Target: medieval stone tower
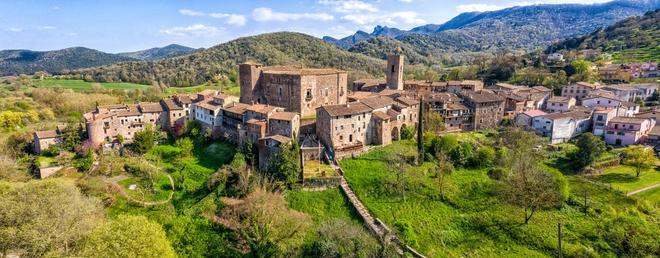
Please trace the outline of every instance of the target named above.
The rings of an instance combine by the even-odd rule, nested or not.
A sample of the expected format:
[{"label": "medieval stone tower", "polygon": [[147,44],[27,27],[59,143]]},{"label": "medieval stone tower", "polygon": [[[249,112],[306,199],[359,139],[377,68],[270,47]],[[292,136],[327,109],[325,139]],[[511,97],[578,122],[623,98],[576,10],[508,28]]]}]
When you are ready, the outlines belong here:
[{"label": "medieval stone tower", "polygon": [[387,61],[386,76],[387,82],[387,86],[389,89],[400,90],[404,90],[403,74],[404,56],[398,50],[397,53],[388,56]]},{"label": "medieval stone tower", "polygon": [[253,94],[256,89],[258,85],[262,66],[258,64],[251,62],[246,62],[239,65],[240,96],[240,102],[249,104],[253,102],[257,103],[257,99],[253,99]]}]

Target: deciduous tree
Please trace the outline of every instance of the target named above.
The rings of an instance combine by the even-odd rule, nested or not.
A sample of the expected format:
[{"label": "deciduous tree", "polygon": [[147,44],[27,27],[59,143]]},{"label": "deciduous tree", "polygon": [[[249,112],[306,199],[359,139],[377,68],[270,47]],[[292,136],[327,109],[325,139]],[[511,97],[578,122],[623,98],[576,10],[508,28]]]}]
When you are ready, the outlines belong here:
[{"label": "deciduous tree", "polygon": [[655,166],[656,160],[654,151],[650,148],[638,145],[633,145],[625,148],[623,152],[624,156],[624,164],[634,167],[636,173],[636,177],[639,177],[642,171],[649,169]]}]

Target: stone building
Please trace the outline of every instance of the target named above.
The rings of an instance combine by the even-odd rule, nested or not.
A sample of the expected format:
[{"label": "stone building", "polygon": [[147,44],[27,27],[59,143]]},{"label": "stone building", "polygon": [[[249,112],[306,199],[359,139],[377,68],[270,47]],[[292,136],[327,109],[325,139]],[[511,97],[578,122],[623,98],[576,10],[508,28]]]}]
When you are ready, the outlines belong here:
[{"label": "stone building", "polygon": [[605,66],[598,69],[598,73],[602,81],[607,82],[616,83],[625,82],[629,82],[632,78],[631,67],[627,65],[623,64],[610,64]]},{"label": "stone building", "polygon": [[400,54],[394,54],[387,57],[386,79],[387,83],[387,87],[390,89],[399,90],[403,90],[404,88],[403,74],[404,74],[403,70],[404,62],[404,56]]},{"label": "stone building", "polygon": [[465,80],[463,81],[449,81],[447,82],[446,91],[449,92],[457,94],[462,92],[469,91],[481,91],[484,87],[484,85],[482,81],[470,80]]},{"label": "stone building", "polygon": [[50,146],[58,144],[63,142],[61,127],[58,127],[54,130],[37,131],[33,133],[34,149],[34,153],[38,155],[43,151],[48,149]]},{"label": "stone building", "polygon": [[401,136],[401,130],[411,127],[416,127],[418,117],[419,101],[406,97],[397,97],[377,96],[372,98],[363,99],[357,102],[350,102],[346,104],[323,106],[317,109],[317,122],[316,126],[318,139],[328,147],[331,154],[335,157],[339,157],[363,151],[366,145],[387,145],[393,140],[399,140]]},{"label": "stone building", "polygon": [[90,141],[94,145],[98,146],[105,142],[112,142],[116,140],[120,134],[126,143],[132,142],[134,134],[143,130],[147,122],[155,127],[159,125],[154,122],[146,121],[137,104],[121,104],[116,105],[101,106],[97,107],[95,111],[84,114],[86,122],[86,127]]},{"label": "stone building", "polygon": [[333,105],[346,103],[347,89],[347,72],[329,68],[320,69],[285,66],[273,66],[269,67],[253,63],[244,63],[239,65],[240,81],[240,102],[247,104],[265,104],[284,108],[288,111],[300,113],[303,117],[315,115],[315,109],[323,105]]},{"label": "stone building", "polygon": [[553,113],[535,117],[532,122],[532,127],[537,133],[550,138],[551,144],[566,142],[590,130],[591,122],[591,110],[579,109],[574,111],[559,113]]},{"label": "stone building", "polygon": [[574,84],[566,86],[562,90],[561,96],[566,97],[571,97],[575,98],[578,103],[583,99],[602,87],[599,83],[593,84],[585,82],[579,82]]},{"label": "stone building", "polygon": [[468,130],[474,130],[493,129],[499,126],[504,114],[504,105],[505,99],[498,95],[490,92],[484,91],[472,92],[474,91],[465,91],[458,95],[463,97],[465,106],[469,108],[472,114],[471,128]]}]

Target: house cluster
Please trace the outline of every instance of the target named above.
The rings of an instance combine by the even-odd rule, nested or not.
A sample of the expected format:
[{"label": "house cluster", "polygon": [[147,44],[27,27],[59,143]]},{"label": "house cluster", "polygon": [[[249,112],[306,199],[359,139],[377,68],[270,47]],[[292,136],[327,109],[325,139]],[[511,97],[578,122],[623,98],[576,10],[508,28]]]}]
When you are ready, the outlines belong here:
[{"label": "house cluster", "polygon": [[[265,166],[269,155],[282,144],[297,140],[304,147],[324,148],[330,157],[340,157],[364,151],[368,145],[385,145],[401,138],[403,133],[418,126],[420,103],[429,108],[429,112],[437,112],[442,115],[445,131],[466,131],[498,128],[504,120],[533,129],[540,134],[551,138],[552,143],[564,142],[586,131],[591,131],[598,135],[603,135],[609,144],[626,145],[642,142],[652,133],[656,118],[638,117],[639,105],[632,102],[650,97],[656,90],[656,84],[604,85],[580,82],[563,88],[560,96],[554,96],[552,90],[542,86],[529,87],[501,83],[487,87],[480,81],[471,80],[440,82],[403,79],[404,55],[395,54],[388,57],[385,79],[366,79],[353,82],[353,91],[348,91],[347,73],[341,70],[326,68],[308,68],[289,66],[266,66],[248,62],[239,65],[240,97],[226,95],[220,92],[208,90],[195,94],[185,94],[168,97],[158,102],[101,106],[84,115],[90,143],[97,145],[115,142],[120,138],[131,143],[135,134],[149,125],[178,134],[182,133],[188,121],[195,121],[211,136],[224,138],[239,144],[251,143],[257,145],[260,155],[259,165]],[[36,149],[57,141],[58,132],[35,132]]]},{"label": "house cluster", "polygon": [[655,118],[639,117],[640,105],[630,101],[644,100],[648,98],[656,91],[657,85],[653,84],[604,85],[581,82],[567,86],[562,89],[561,96],[551,96],[542,108],[523,112],[518,114],[515,121],[517,125],[531,128],[541,135],[549,137],[552,144],[565,142],[585,132],[591,132],[596,135],[603,136],[607,144],[622,146],[643,143],[649,137],[656,124]]},{"label": "house cluster", "polygon": [[655,62],[647,62],[645,63],[615,64],[609,64],[605,66],[598,68],[599,75],[603,81],[608,82],[629,82],[630,80],[642,78],[658,78],[658,64]]}]

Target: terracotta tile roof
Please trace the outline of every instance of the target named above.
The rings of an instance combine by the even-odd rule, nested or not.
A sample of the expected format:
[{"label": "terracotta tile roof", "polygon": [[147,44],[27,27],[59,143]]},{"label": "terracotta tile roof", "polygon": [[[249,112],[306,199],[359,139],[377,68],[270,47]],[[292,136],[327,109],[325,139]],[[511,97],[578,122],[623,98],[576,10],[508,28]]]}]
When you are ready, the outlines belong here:
[{"label": "terracotta tile roof", "polygon": [[181,104],[191,104],[193,101],[189,95],[185,94],[180,94],[182,95],[177,95],[176,97]]},{"label": "terracotta tile roof", "polygon": [[141,102],[143,103],[139,103],[140,111],[144,113],[159,113],[164,111],[164,110],[161,104],[157,102]]},{"label": "terracotta tile roof", "polygon": [[400,112],[398,112],[392,109],[389,109],[387,112],[387,114],[392,118],[396,118],[399,114],[400,116]]},{"label": "terracotta tile roof", "polygon": [[211,110],[217,110],[223,107],[221,106],[223,105],[216,104],[214,101],[210,100],[207,100],[194,104],[204,109]]},{"label": "terracotta tile roof", "polygon": [[336,105],[332,105],[324,106],[320,107],[321,110],[325,110],[330,116],[340,116],[358,114],[366,113],[371,111],[373,109],[363,103],[359,102],[352,102],[346,104]]},{"label": "terracotta tile roof", "polygon": [[636,124],[641,124],[646,121],[651,120],[647,118],[635,117],[614,117],[616,118],[612,118],[609,122],[616,123]]},{"label": "terracotta tile roof", "polygon": [[347,97],[349,98],[356,99],[362,99],[372,97],[376,94],[372,92],[362,91],[353,91],[349,93]]},{"label": "terracotta tile roof", "polygon": [[360,100],[359,102],[364,104],[370,108],[373,109],[377,109],[389,106],[396,104],[396,103],[392,98],[383,96],[378,96],[376,97],[368,98]]},{"label": "terracotta tile roof", "polygon": [[287,121],[291,121],[295,119],[298,115],[297,113],[291,112],[276,112],[272,114],[271,114],[269,118],[269,119],[282,120]]},{"label": "terracotta tile roof", "polygon": [[530,110],[522,113],[530,117],[535,117],[540,116],[547,115],[547,113],[540,110]]},{"label": "terracotta tile roof", "polygon": [[293,139],[282,135],[276,135],[269,136],[262,138],[262,140],[265,139],[271,139],[283,144],[286,143],[293,141],[291,140]]},{"label": "terracotta tile roof", "polygon": [[452,103],[447,105],[447,110],[468,110],[469,108],[462,104],[458,103]]},{"label": "terracotta tile roof", "polygon": [[173,99],[169,98],[165,98],[167,99],[162,99],[161,101],[164,105],[166,110],[170,111],[171,110],[183,110],[183,107],[176,103]]},{"label": "terracotta tile roof", "polygon": [[577,82],[576,84],[580,86],[586,87],[594,89],[600,88],[601,86],[600,84],[596,83],[594,84],[586,82]]},{"label": "terracotta tile roof", "polygon": [[34,132],[38,139],[48,139],[55,138],[59,137],[57,130],[48,130],[44,131],[38,131]]},{"label": "terracotta tile roof", "polygon": [[270,113],[278,109],[278,107],[274,106],[267,105],[261,104],[250,104],[252,105],[248,105],[245,109],[252,112],[264,114]]},{"label": "terracotta tile roof", "polygon": [[541,92],[548,92],[552,91],[552,90],[546,87],[542,86],[532,86],[534,87],[530,87],[534,90]]},{"label": "terracotta tile roof", "polygon": [[551,102],[569,102],[572,97],[555,96],[553,96],[546,101]]},{"label": "terracotta tile roof", "polygon": [[473,102],[479,103],[488,102],[493,102],[504,101],[504,98],[496,94],[485,91],[480,91],[478,92],[469,92],[465,93],[465,97],[468,99]]},{"label": "terracotta tile roof", "polygon": [[226,112],[229,112],[241,115],[245,112],[246,112],[247,108],[249,105],[241,103],[235,103],[229,107],[224,108],[225,113]]},{"label": "terracotta tile roof", "polygon": [[583,110],[576,110],[578,111],[574,111],[559,113],[552,113],[542,116],[544,117],[551,120],[555,120],[569,118],[580,120],[589,118],[591,116],[591,112],[587,112]]},{"label": "terracotta tile roof", "polygon": [[419,100],[414,98],[408,97],[399,97],[395,100],[407,106],[412,106],[417,105],[421,102]]},{"label": "terracotta tile roof", "polygon": [[389,120],[391,117],[388,115],[381,111],[375,111],[377,112],[373,112],[372,115],[377,118],[381,120]]}]

